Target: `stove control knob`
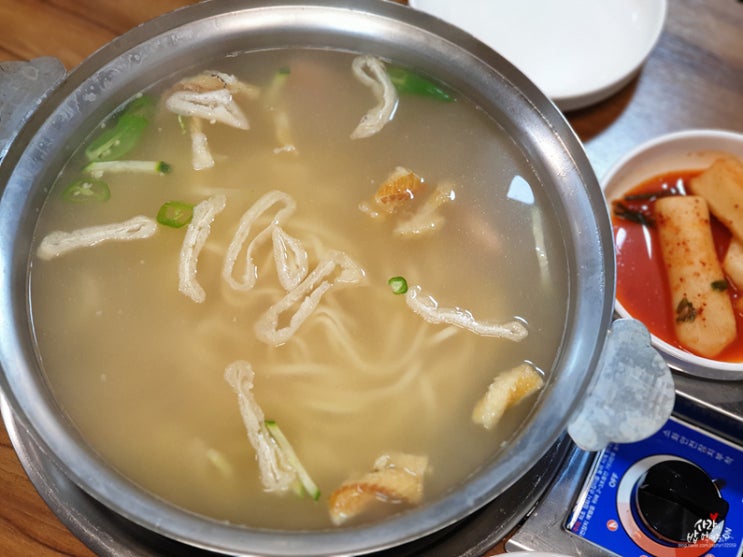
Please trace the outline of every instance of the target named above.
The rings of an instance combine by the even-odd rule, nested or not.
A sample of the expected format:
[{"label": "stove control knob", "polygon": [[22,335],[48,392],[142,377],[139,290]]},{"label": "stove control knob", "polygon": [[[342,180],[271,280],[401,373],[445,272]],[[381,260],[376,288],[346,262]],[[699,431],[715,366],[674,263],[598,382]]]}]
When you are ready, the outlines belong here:
[{"label": "stove control knob", "polygon": [[721,496],[718,486],[701,468],[690,462],[682,460],[666,460],[651,466],[637,482],[635,493],[635,510],[642,524],[650,535],[658,541],[682,545],[713,537],[713,529],[723,521],[730,506]]}]

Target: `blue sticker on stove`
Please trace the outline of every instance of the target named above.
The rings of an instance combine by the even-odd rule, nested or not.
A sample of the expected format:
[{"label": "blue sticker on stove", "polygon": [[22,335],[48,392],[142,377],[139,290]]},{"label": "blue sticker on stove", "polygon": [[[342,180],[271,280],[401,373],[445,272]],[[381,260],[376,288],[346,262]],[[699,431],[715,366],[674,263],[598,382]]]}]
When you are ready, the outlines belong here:
[{"label": "blue sticker on stove", "polygon": [[741,557],[743,553],[743,450],[717,437],[672,418],[653,436],[641,442],[621,445],[612,444],[599,454],[566,524],[570,532],[623,557]]}]

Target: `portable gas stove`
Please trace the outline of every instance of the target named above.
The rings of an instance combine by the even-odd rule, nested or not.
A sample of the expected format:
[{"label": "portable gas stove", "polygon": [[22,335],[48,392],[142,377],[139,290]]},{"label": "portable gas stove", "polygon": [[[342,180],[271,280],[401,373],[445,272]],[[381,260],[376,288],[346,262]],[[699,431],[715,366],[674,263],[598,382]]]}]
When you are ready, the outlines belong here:
[{"label": "portable gas stove", "polygon": [[677,395],[674,415],[657,434],[641,442],[624,445],[611,445],[596,455],[574,450],[561,469],[559,475],[530,514],[506,543],[507,550],[545,551],[568,555],[639,557],[740,557],[743,553],[743,382],[712,382],[676,374],[674,378]]}]

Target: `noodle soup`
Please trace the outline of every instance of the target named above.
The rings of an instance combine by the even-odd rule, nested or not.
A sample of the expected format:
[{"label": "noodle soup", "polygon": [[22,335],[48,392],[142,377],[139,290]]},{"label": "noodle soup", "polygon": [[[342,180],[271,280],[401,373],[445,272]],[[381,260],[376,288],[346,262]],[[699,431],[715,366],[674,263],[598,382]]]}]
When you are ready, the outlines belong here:
[{"label": "noodle soup", "polygon": [[[537,398],[534,393],[509,408],[493,428],[473,422],[473,409],[498,375],[525,362],[540,375],[548,375],[561,341],[567,298],[564,245],[544,193],[524,155],[496,123],[461,96],[448,101],[401,90],[380,129],[364,137],[350,137],[378,100],[371,88],[351,71],[356,55],[322,50],[250,53],[217,61],[210,66],[226,89],[231,78],[251,89],[229,91],[249,125],[238,127],[172,110],[167,101],[175,91],[200,92],[199,71],[161,84],[146,95],[157,99],[149,126],[121,161],[167,161],[168,169],[106,167],[87,174],[84,145],[60,175],[38,222],[37,245],[54,233],[87,230],[141,216],[153,220],[164,203],[175,201],[192,208],[213,199],[222,202],[200,230],[159,223],[147,237],[98,242],[61,254],[43,252],[32,262],[31,293],[33,323],[43,367],[57,399],[92,447],[122,473],[156,495],[196,513],[248,526],[292,529],[330,527],[329,498],[342,484],[366,475],[381,455],[402,453],[426,458],[420,500],[373,505],[350,522],[372,520],[439,496],[468,477],[490,455],[504,447]],[[249,394],[265,419],[278,425],[320,493],[316,498],[266,488],[254,437],[246,434],[245,398],[224,376],[233,362],[247,363],[253,372]],[[245,237],[259,240],[250,255],[254,268],[246,270],[246,247],[240,245],[231,276],[255,282],[248,288],[235,288],[225,277],[225,262],[247,211],[271,194],[292,201],[291,215],[279,218],[281,202],[256,215]],[[279,225],[284,238],[294,239],[306,255],[307,268],[288,289],[279,278],[275,253]],[[413,206],[391,211],[378,203],[381,188],[399,166],[417,176],[420,191],[400,187],[393,191]],[[310,290],[287,303],[288,310],[267,316],[300,283],[338,252],[344,257],[314,284],[330,286],[305,307]],[[529,334],[519,340],[481,334],[491,324],[517,324]],[[424,308],[389,286],[392,277],[402,277]],[[190,237],[200,235],[204,246],[183,263]],[[195,149],[200,140],[212,162],[201,166]],[[87,190],[71,194],[69,187],[83,175]],[[96,194],[92,175],[106,184],[107,195]],[[296,328],[291,316],[308,308]],[[101,198],[78,204],[75,195]]]}]

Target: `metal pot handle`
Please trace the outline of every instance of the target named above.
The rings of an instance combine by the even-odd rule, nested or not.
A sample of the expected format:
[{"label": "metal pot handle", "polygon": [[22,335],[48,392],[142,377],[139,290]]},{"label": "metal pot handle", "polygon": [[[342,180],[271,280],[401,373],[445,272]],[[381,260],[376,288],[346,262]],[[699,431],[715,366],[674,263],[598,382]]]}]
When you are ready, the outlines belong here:
[{"label": "metal pot handle", "polygon": [[650,344],[650,334],[642,323],[633,319],[618,319],[612,323],[599,363],[595,379],[575,417],[568,425],[568,433],[579,447],[588,451],[599,451],[612,442],[627,443],[639,441],[656,433],[665,423],[671,415],[675,398],[674,384],[670,369],[664,359]]},{"label": "metal pot handle", "polygon": [[14,61],[0,63],[0,164],[16,135],[30,115],[37,107],[46,94],[64,79],[66,71],[61,61],[52,57],[41,57],[28,62]]}]

